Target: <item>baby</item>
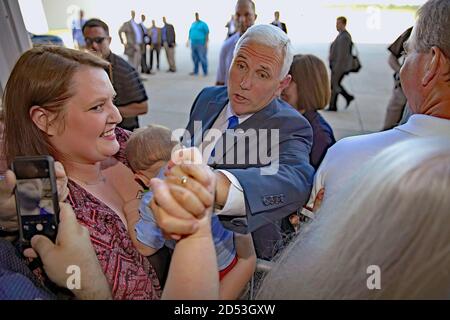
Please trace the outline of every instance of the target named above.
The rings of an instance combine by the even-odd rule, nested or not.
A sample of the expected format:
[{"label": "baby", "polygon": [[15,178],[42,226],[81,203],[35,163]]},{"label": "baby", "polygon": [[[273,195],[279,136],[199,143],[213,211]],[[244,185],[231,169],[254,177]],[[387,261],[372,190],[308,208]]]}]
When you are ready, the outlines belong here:
[{"label": "baby", "polygon": [[[181,161],[188,162],[201,161],[201,154],[196,148],[182,149],[178,142],[171,141],[171,131],[167,128],[155,125],[151,125],[146,128],[135,130],[129,140],[125,151],[129,163],[135,174],[136,178],[147,190],[153,177],[164,179],[164,172],[170,159],[176,163]],[[225,299],[237,299],[254,272],[256,261],[251,235],[236,234],[224,228],[216,215],[213,215],[211,223],[219,270],[220,284],[220,298]],[[139,252],[146,256],[152,255],[165,245],[173,249],[175,245],[175,240],[166,240],[156,223],[149,205],[153,196],[152,191],[147,191],[140,200],[138,216],[136,205],[126,205],[124,209],[127,218],[128,228],[132,239]]]}]

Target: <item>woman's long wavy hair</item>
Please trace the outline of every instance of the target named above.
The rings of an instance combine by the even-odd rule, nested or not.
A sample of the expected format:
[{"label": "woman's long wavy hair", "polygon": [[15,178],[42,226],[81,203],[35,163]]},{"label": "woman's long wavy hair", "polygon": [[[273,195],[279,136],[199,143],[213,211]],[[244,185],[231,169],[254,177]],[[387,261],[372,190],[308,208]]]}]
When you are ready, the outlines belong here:
[{"label": "woman's long wavy hair", "polygon": [[42,107],[54,115],[53,122],[57,119],[63,119],[65,112],[65,104],[75,93],[72,81],[74,74],[83,66],[95,67],[109,70],[109,63],[104,60],[89,53],[55,46],[39,46],[25,52],[19,59],[15,65],[8,80],[3,96],[3,113],[5,127],[3,153],[6,157],[7,165],[11,163],[16,156],[29,155],[27,156],[48,154],[58,159],[56,148],[50,144],[47,134],[39,129],[32,120],[30,114],[31,107],[36,106]]}]

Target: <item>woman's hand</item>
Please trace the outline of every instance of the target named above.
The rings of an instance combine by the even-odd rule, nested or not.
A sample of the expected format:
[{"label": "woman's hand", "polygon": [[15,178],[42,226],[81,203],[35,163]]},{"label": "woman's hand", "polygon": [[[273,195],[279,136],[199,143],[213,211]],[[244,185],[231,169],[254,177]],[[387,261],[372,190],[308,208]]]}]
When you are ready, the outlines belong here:
[{"label": "woman's hand", "polygon": [[[0,180],[0,228],[7,231],[16,231],[19,227],[16,209],[16,205],[15,201],[14,190],[16,183],[16,178],[14,173],[9,169]],[[68,179],[63,166],[60,162],[55,162],[55,172],[59,201],[63,202],[67,198],[69,191],[67,184]]]},{"label": "woman's hand", "polygon": [[216,178],[212,170],[206,165],[183,164],[172,167],[166,174],[167,178],[164,182],[158,179],[152,179],[152,189],[154,192],[154,197],[150,206],[154,213],[156,221],[165,234],[187,235],[196,232],[206,221],[210,219],[214,202],[214,197]]},{"label": "woman's hand", "polygon": [[34,236],[31,240],[32,247],[24,251],[25,256],[31,258],[35,258],[39,255],[43,263],[44,269],[51,280],[61,287],[68,287],[69,281],[68,279],[72,274],[69,268],[78,268],[80,288],[68,288],[80,299],[111,299],[111,294],[110,289],[99,263],[91,242],[88,230],[79,224],[73,211],[69,204],[60,202],[60,221],[56,243],[54,243],[46,237],[41,235]]}]

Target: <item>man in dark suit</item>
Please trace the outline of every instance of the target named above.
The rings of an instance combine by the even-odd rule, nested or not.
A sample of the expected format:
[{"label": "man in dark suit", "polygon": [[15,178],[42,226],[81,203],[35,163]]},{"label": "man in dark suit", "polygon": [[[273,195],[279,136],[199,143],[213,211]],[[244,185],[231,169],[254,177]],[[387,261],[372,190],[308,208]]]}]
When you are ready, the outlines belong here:
[{"label": "man in dark suit", "polygon": [[172,24],[167,23],[166,18],[167,17],[163,17],[163,21],[164,25],[161,31],[162,36],[162,40],[166,55],[169,66],[169,68],[168,72],[176,72],[175,55],[176,37],[174,28]]},{"label": "man in dark suit", "polygon": [[353,45],[351,36],[346,29],[347,21],[345,17],[338,17],[336,23],[336,28],[339,33],[335,40],[333,42],[330,47],[329,59],[329,63],[331,71],[331,88],[332,90],[330,103],[328,111],[337,111],[337,99],[339,94],[343,95],[347,102],[346,107],[348,107],[354,97],[345,90],[341,83],[345,75],[346,75],[351,71],[353,59],[352,52],[352,45]]},{"label": "man in dark suit", "polygon": [[143,37],[143,41],[141,45],[141,72],[144,73],[150,74],[150,70],[147,64],[147,59],[148,53],[147,55],[147,50],[151,43],[151,42],[150,38],[148,34],[148,30],[144,23],[146,19],[146,17],[143,13],[141,16],[141,22],[139,25],[142,31]]},{"label": "man in dark suit", "polygon": [[282,239],[280,227],[282,218],[302,207],[309,196],[314,170],[309,163],[309,157],[312,141],[312,130],[306,119],[279,98],[282,90],[289,84],[291,77],[288,72],[292,59],[292,50],[288,36],[278,28],[268,25],[252,26],[241,38],[236,45],[237,50],[230,69],[228,87],[220,86],[205,88],[197,97],[192,108],[186,134],[183,142],[188,145],[200,147],[204,158],[215,171],[217,179],[216,197],[217,213],[225,227],[240,233],[253,232],[255,247],[259,258],[271,259]]},{"label": "man in dark suit", "polygon": [[274,14],[275,19],[271,24],[276,26],[278,27],[286,33],[287,33],[287,29],[286,24],[280,21],[280,15],[279,11],[275,11]]},{"label": "man in dark suit", "polygon": [[160,69],[160,53],[162,42],[161,32],[161,28],[157,27],[155,23],[155,20],[152,20],[152,25],[149,29],[148,32],[150,39],[151,37],[150,52],[150,64],[149,68],[151,73],[153,66],[153,62],[154,52],[156,56],[157,71],[158,70]]}]

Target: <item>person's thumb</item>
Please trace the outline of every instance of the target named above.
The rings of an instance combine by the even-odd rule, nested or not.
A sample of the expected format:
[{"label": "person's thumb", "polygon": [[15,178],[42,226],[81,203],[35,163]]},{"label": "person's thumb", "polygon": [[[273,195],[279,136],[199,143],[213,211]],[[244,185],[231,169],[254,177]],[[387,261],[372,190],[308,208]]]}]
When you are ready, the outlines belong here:
[{"label": "person's thumb", "polygon": [[60,221],[58,234],[58,238],[59,240],[62,235],[66,236],[72,234],[76,229],[77,231],[78,224],[76,216],[70,204],[62,202],[59,202],[60,209],[60,213],[59,217]]},{"label": "person's thumb", "polygon": [[48,238],[44,236],[40,235],[35,235],[31,240],[31,246],[43,261],[47,259],[46,258],[51,250],[55,247],[55,244]]}]

